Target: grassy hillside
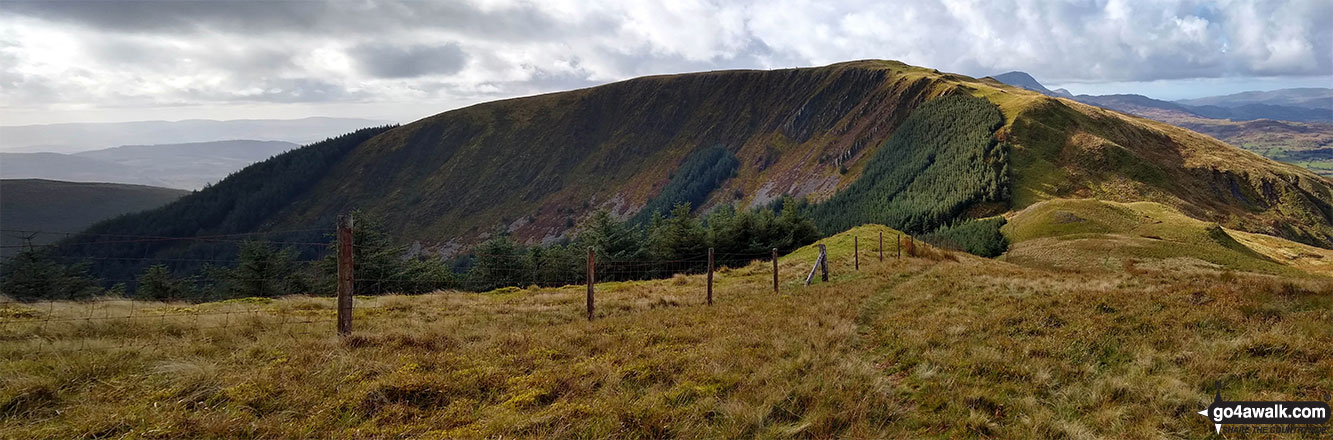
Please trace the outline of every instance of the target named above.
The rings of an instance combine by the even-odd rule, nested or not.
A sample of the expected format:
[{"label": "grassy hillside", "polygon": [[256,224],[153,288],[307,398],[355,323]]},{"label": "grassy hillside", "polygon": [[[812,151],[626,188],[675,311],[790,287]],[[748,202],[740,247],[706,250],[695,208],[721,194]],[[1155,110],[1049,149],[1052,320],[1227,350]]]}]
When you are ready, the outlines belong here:
[{"label": "grassy hillside", "polygon": [[1168,205],[1193,218],[1219,223],[1229,228],[1274,235],[1325,248],[1333,248],[1333,181],[1293,165],[1278,163],[1189,130],[1064,99],[1045,98],[1026,91],[1015,93],[1007,90],[987,96],[1004,108],[1013,108],[1013,122],[997,135],[1014,146],[1010,154],[1015,209],[1051,198],[1094,198],[1123,202],[1150,201]]},{"label": "grassy hillside", "polygon": [[[421,254],[452,254],[502,230],[524,243],[554,242],[596,210],[606,208],[622,218],[632,216],[671,185],[672,175],[694,173],[681,167],[693,153],[716,147],[738,162],[733,175],[690,188],[710,189],[695,208],[706,211],[723,204],[762,205],[788,194],[819,203],[883,170],[869,160],[889,148],[888,155],[929,165],[953,163],[931,178],[916,179],[911,198],[925,203],[962,196],[947,172],[976,174],[987,197],[963,197],[936,213],[948,218],[989,216],[1051,198],[1094,197],[1125,202],[1148,200],[1171,206],[1189,216],[1235,229],[1278,236],[1333,249],[1333,183],[1305,170],[1267,160],[1190,131],[1004,85],[889,61],[867,60],[814,68],[765,71],[724,71],[639,78],[592,88],[480,104],[444,113],[403,126],[338,140],[338,147],[307,147],[269,161],[247,169],[216,186],[225,188],[137,218],[99,226],[98,232],[182,235],[329,228],[338,215],[359,208],[381,215],[390,235],[400,243],[418,243]],[[1000,150],[941,150],[944,155],[924,154],[925,142],[887,142],[922,103],[952,94],[986,98],[999,109],[1002,121],[992,135]],[[290,171],[300,171],[300,190],[274,196],[268,181],[291,180]],[[321,148],[339,152],[293,168],[289,159]],[[186,255],[186,250],[126,249],[133,255]],[[1007,164],[1007,177],[972,171],[1003,171]],[[932,224],[956,220],[932,215]],[[828,225],[827,234],[847,225]],[[236,188],[270,188],[252,193]],[[886,206],[870,199],[856,201]]]},{"label": "grassy hillside", "polygon": [[[181,190],[137,185],[102,183],[82,183],[32,179],[2,179],[0,183],[0,230],[0,256],[10,256],[19,250],[13,247],[26,244],[24,238],[27,234],[9,230],[34,230],[71,233],[80,231],[97,222],[125,214],[157,208],[180,198],[189,192]],[[40,234],[33,237],[32,244],[43,245],[67,237],[63,234]]]},{"label": "grassy hillside", "polygon": [[[781,295],[772,293],[769,262],[717,273],[714,306],[703,305],[704,276],[597,285],[598,320],[583,319],[583,287],[358,298],[354,337],[342,341],[334,335],[332,298],[300,297],[191,305],[116,300],[0,306],[0,436],[24,438],[115,437],[292,437],[597,438],[730,437],[899,438],[1204,437],[1214,428],[1195,413],[1212,401],[1215,382],[1230,400],[1318,400],[1333,388],[1333,335],[1328,332],[1333,283],[1191,267],[1089,272],[1028,267],[961,254],[925,252],[933,257],[878,260],[871,236],[897,237],[897,230],[867,225],[822,241],[829,247],[831,280],[800,287],[816,252],[811,246],[781,258]],[[852,236],[861,237],[861,271],[852,270]]]},{"label": "grassy hillside", "polygon": [[1333,177],[1333,124],[1326,122],[1298,122],[1269,119],[1247,120],[1231,120],[1197,115],[1193,110],[1170,102],[1155,100],[1136,95],[1116,95],[1092,97],[1081,95],[1079,101],[1166,123],[1198,132],[1277,161],[1299,165],[1325,177]]},{"label": "grassy hillside", "polygon": [[[1203,267],[1242,270],[1289,276],[1306,275],[1306,269],[1332,277],[1333,272],[1306,263],[1295,264],[1296,258],[1273,257],[1273,245],[1248,238],[1244,244],[1234,236],[1237,231],[1229,231],[1215,224],[1192,219],[1167,206],[1151,202],[1120,203],[1086,199],[1077,200],[1057,199],[1035,204],[1015,214],[1002,229],[1013,245],[1004,257],[1006,261],[1032,266],[1056,267],[1069,270],[1090,271],[1115,271],[1149,267]],[[1305,255],[1319,260],[1326,250],[1305,246]]]},{"label": "grassy hillside", "polygon": [[[1227,143],[1278,161],[1303,166],[1325,177],[1333,177],[1333,111],[1333,89],[1287,89],[1269,92],[1249,92],[1231,95],[1170,102],[1133,94],[1061,96],[1080,102],[1172,124],[1214,137]],[[1023,71],[992,76],[997,81],[1049,95],[1056,96]]]}]

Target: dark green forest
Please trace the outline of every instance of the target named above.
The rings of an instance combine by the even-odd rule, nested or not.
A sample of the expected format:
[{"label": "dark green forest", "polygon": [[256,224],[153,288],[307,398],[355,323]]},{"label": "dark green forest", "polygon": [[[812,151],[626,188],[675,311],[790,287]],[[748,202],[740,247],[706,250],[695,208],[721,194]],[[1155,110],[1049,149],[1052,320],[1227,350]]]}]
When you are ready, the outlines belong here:
[{"label": "dark green forest", "polygon": [[938,98],[924,103],[913,112],[868,162],[861,177],[828,200],[809,207],[811,216],[823,231],[840,231],[866,223],[882,224],[913,234],[926,233],[952,222],[970,206],[990,202],[1007,202],[1009,195],[1007,145],[998,142],[992,135],[1004,122],[999,109],[986,100],[970,96],[957,95]]},{"label": "dark green forest", "polygon": [[[154,263],[148,256],[163,260],[198,260],[193,264],[182,262],[180,270],[197,271],[209,260],[236,260],[240,250],[231,239],[209,241],[149,239],[143,237],[179,237],[222,236],[262,230],[263,223],[293,201],[303,196],[332,166],[359,144],[396,126],[391,125],[363,129],[292,150],[237,171],[218,183],[192,193],[159,209],[121,216],[95,224],[85,231],[62,241],[50,251],[51,257],[67,261],[94,261],[89,269],[95,277],[107,280],[127,280]],[[271,241],[309,242],[325,239],[323,230],[290,233],[267,234],[264,238]],[[298,251],[307,257],[318,248],[305,247]]]},{"label": "dark green forest", "polygon": [[[503,287],[554,286],[585,282],[588,250],[595,252],[598,281],[621,281],[668,277],[680,273],[697,273],[707,270],[707,249],[714,248],[715,267],[738,266],[770,258],[774,249],[783,254],[820,238],[813,222],[801,216],[794,203],[785,203],[779,212],[769,207],[741,211],[731,206],[718,207],[705,216],[692,215],[689,203],[678,203],[667,216],[656,214],[645,224],[617,220],[605,211],[595,212],[569,241],[543,246],[523,246],[506,234],[497,233],[466,254],[446,260],[438,257],[409,257],[406,245],[396,245],[373,214],[353,212],[356,226],[353,230],[355,286],[357,294],[421,293],[444,289],[485,291]],[[89,273],[86,264],[59,264],[46,249],[28,249],[6,263],[0,276],[0,290],[17,300],[72,299],[108,294],[158,300],[210,301],[246,297],[269,297],[293,294],[332,294],[336,277],[335,245],[329,244],[322,259],[301,260],[297,249],[260,241],[248,241],[231,245],[238,249],[234,265],[204,264],[200,270],[189,264],[153,264],[107,290],[98,286],[98,279]]]},{"label": "dark green forest", "polygon": [[921,236],[922,240],[943,248],[963,251],[976,255],[989,258],[994,258],[1004,253],[1007,249],[1009,244],[1008,240],[1001,232],[1000,228],[1005,225],[1006,221],[1002,216],[983,219],[967,219],[956,224],[943,226],[931,232]]},{"label": "dark green forest", "polygon": [[696,207],[702,205],[710,194],[725,181],[734,176],[739,164],[738,158],[731,152],[718,146],[695,150],[684,160],[658,195],[649,201],[631,220],[636,223],[645,222],[655,215],[665,215],[674,207],[682,202]]}]

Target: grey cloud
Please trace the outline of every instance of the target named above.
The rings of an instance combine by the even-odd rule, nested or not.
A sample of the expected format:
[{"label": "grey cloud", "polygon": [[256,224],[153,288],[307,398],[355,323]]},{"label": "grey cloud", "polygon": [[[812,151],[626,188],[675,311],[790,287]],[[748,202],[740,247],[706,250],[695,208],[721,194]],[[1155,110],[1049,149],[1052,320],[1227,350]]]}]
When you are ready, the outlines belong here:
[{"label": "grey cloud", "polygon": [[437,46],[414,46],[402,47],[386,44],[373,44],[357,46],[347,52],[354,58],[362,71],[374,76],[384,78],[411,78],[434,74],[453,74],[461,70],[469,58],[458,43],[448,43]]},{"label": "grey cloud", "polygon": [[7,0],[0,3],[0,12],[83,26],[102,31],[125,33],[171,34],[176,35],[209,32],[244,34],[294,33],[310,36],[380,35],[406,29],[439,29],[500,40],[517,40],[534,39],[560,30],[560,25],[549,14],[532,4],[524,3],[505,8],[483,9],[467,2],[457,1],[430,2],[397,0],[329,1],[153,1],[131,0],[104,1],[88,0],[55,1]]},{"label": "grey cloud", "polygon": [[224,28],[240,32],[249,32],[265,30],[298,29],[315,25],[321,17],[335,9],[333,4],[313,2],[281,1],[275,2],[241,1],[105,1],[91,0],[49,1],[19,0],[0,2],[0,11],[13,14],[63,22],[76,23],[107,31],[132,33],[173,32],[188,32],[204,27]]},{"label": "grey cloud", "polygon": [[323,80],[311,78],[274,78],[260,80],[257,85],[261,92],[255,94],[239,93],[221,97],[225,100],[238,99],[266,102],[283,103],[353,101],[365,98],[365,94],[349,92],[343,85]]},{"label": "grey cloud", "polygon": [[[480,5],[462,0],[432,2],[404,0],[306,1],[0,1],[0,99],[3,106],[40,108],[57,102],[108,106],[162,102],[206,104],[416,100],[433,103],[475,97],[495,98],[576,88],[641,75],[738,68],[783,68],[869,58],[885,58],[977,76],[1022,69],[1047,82],[1129,81],[1200,77],[1333,75],[1333,27],[1325,23],[1333,14],[1333,2],[1323,0],[1198,2],[1194,0],[1143,2],[1107,0],[961,2],[942,0],[897,3],[857,0],[837,4],[812,0],[772,0],[763,4],[615,2],[565,9],[535,1]],[[80,58],[62,69],[54,68],[42,40],[53,34],[64,36]]]}]

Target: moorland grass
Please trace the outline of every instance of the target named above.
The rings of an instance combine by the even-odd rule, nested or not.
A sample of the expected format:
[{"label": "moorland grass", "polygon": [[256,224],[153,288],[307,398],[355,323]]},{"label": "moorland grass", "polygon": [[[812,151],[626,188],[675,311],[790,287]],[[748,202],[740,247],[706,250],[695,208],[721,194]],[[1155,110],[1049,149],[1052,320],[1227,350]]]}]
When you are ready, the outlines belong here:
[{"label": "moorland grass", "polygon": [[[704,276],[598,284],[596,321],[582,318],[583,286],[358,298],[354,336],[343,340],[333,334],[331,298],[303,297],[201,304],[148,303],[119,300],[4,305],[0,316],[0,438],[195,438],[228,437],[303,438],[664,438],[1145,437],[1204,437],[1212,429],[1197,412],[1210,401],[1215,380],[1229,399],[1314,399],[1333,391],[1333,289],[1327,281],[1201,270],[1078,273],[1022,266],[917,246],[931,258],[877,259],[877,233],[892,247],[897,231],[865,225],[825,240],[830,256],[831,280],[801,287],[816,251],[806,247],[780,259],[782,294],[772,294],[770,262],[718,270],[714,306],[703,304]],[[851,236],[861,237],[861,271],[852,271]],[[84,319],[129,315],[140,319]]]}]

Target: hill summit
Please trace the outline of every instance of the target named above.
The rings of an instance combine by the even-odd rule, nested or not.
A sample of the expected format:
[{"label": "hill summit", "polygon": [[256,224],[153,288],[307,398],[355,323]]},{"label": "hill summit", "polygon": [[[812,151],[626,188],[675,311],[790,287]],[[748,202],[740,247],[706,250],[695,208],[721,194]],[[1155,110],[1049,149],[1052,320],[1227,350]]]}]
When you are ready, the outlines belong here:
[{"label": "hill summit", "polygon": [[[1010,86],[991,79],[977,79],[891,61],[865,60],[801,69],[723,71],[645,77],[584,89],[490,102],[443,113],[402,126],[369,129],[281,154],[161,209],[96,225],[90,232],[98,234],[199,235],[307,229],[332,225],[338,215],[357,208],[377,214],[398,242],[420,242],[423,252],[447,255],[500,231],[528,243],[557,241],[598,208],[627,219],[670,191],[689,189],[695,211],[723,205],[763,206],[790,195],[818,206],[864,178],[880,179],[858,185],[858,199],[838,198],[840,205],[879,204],[856,222],[880,222],[899,229],[924,217],[893,211],[924,206],[948,194],[951,179],[984,182],[984,189],[933,212],[920,228],[956,219],[1000,214],[1053,198],[1096,198],[1122,202],[1151,201],[1167,205],[1191,217],[1235,229],[1279,236],[1317,246],[1333,247],[1333,183],[1306,170],[1265,159],[1188,130]],[[919,116],[909,139],[892,140],[917,109],[946,96],[968,96],[995,108],[994,120],[981,109],[966,120],[943,113]],[[133,250],[136,255],[186,251],[165,247]],[[696,174],[690,159],[707,156],[703,168],[710,174]],[[679,176],[702,176],[690,185],[672,182]]]}]

